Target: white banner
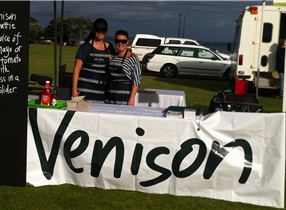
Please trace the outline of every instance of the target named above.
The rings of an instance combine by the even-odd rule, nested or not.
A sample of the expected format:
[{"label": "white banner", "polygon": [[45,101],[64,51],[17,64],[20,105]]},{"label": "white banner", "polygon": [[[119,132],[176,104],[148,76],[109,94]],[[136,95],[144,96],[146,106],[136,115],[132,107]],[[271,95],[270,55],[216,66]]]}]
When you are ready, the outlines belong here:
[{"label": "white banner", "polygon": [[285,150],[285,113],[267,114],[249,113],[219,112],[209,115],[202,120],[171,119],[139,116],[88,113],[46,109],[39,109],[29,108],[29,114],[28,133],[27,182],[35,186],[50,185],[56,185],[68,183],[85,187],[96,187],[106,189],[116,189],[137,191],[149,193],[168,194],[183,196],[192,196],[205,197],[272,207],[284,208]]}]

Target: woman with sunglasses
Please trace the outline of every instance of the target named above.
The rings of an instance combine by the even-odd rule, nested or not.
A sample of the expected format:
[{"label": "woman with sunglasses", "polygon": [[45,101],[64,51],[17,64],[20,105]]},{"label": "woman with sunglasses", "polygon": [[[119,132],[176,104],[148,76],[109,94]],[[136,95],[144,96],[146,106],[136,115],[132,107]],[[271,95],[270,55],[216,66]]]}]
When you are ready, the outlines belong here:
[{"label": "woman with sunglasses", "polygon": [[129,37],[127,32],[122,30],[118,30],[115,35],[115,42],[118,53],[114,57],[112,61],[110,62],[108,70],[108,84],[106,92],[106,103],[118,104],[129,105],[134,105],[134,99],[141,82],[141,70],[140,63],[138,57],[127,49],[129,41]]},{"label": "woman with sunglasses", "polygon": [[72,96],[75,97],[77,96],[79,91],[81,91],[79,95],[85,96],[86,99],[92,100],[100,103],[104,103],[105,99],[106,79],[106,73],[109,63],[111,59],[111,55],[115,54],[114,48],[112,44],[104,41],[104,39],[107,33],[108,27],[107,21],[102,18],[100,18],[93,22],[93,31],[89,35],[82,46],[77,51],[75,64],[73,76],[73,81]]}]

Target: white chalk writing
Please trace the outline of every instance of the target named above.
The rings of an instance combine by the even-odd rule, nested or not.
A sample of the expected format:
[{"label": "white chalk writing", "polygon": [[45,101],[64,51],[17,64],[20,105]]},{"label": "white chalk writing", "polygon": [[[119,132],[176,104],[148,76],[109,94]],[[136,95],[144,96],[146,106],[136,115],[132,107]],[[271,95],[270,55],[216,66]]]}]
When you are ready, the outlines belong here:
[{"label": "white chalk writing", "polygon": [[4,13],[0,14],[0,20],[5,20],[3,21],[7,20],[5,21],[10,20],[16,21],[15,20],[17,19],[16,14],[12,13],[9,14],[9,13],[2,12]]},{"label": "white chalk writing", "polygon": [[22,59],[19,55],[21,53],[22,45],[20,44],[22,36],[20,32],[16,31],[16,33],[8,30],[15,30],[17,29],[15,21],[17,20],[17,15],[13,13],[9,13],[3,12],[0,16],[0,95],[9,94],[13,94],[17,93],[17,84],[20,80],[20,77],[13,71],[17,71],[20,69],[11,67],[14,65],[21,63]]}]

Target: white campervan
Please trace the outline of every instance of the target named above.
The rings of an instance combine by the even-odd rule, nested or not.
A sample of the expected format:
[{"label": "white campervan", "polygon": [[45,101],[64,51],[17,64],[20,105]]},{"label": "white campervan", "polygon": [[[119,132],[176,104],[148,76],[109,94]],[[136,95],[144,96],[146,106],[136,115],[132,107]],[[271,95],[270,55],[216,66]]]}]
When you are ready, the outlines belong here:
[{"label": "white campervan", "polygon": [[276,71],[276,54],[279,38],[285,38],[286,24],[286,6],[279,6],[265,5],[263,6],[249,6],[241,13],[236,22],[236,29],[231,58],[232,62],[231,69],[235,73],[241,78],[245,77],[256,86],[260,88],[279,88],[279,79],[273,78],[272,73]]},{"label": "white campervan", "polygon": [[160,45],[165,44],[183,44],[194,45],[198,45],[200,44],[196,41],[191,39],[179,38],[178,38],[158,37],[158,36],[146,34],[137,34],[134,39],[132,44],[131,49],[133,53],[137,54],[138,58],[139,58],[140,62],[145,63],[147,58],[146,54],[150,53]]}]

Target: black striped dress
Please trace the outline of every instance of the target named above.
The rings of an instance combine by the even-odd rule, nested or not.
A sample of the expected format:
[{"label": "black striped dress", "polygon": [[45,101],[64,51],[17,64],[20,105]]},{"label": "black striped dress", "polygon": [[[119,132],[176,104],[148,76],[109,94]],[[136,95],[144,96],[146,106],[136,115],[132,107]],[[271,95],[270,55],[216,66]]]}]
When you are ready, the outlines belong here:
[{"label": "black striped dress", "polygon": [[137,56],[135,55],[128,57],[121,57],[116,55],[113,60],[109,63],[108,74],[108,84],[106,92],[106,103],[117,104],[127,105],[131,94],[132,86],[140,86],[141,82],[141,69],[139,60]]}]

